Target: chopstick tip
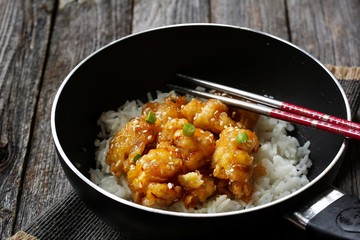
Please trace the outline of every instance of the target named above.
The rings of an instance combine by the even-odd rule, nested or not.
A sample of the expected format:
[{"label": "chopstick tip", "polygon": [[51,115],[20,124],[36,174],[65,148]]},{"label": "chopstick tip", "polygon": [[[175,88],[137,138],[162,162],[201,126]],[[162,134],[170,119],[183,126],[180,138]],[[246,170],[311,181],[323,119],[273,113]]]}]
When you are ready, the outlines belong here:
[{"label": "chopstick tip", "polygon": [[190,77],[181,73],[175,73],[175,75],[176,77],[189,79]]}]

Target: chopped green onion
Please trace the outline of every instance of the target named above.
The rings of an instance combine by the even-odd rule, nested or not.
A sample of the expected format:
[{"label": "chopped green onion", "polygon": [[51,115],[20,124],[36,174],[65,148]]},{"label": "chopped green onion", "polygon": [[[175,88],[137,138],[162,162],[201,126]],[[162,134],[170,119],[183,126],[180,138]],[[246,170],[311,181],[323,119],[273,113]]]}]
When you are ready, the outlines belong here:
[{"label": "chopped green onion", "polygon": [[188,137],[192,137],[194,135],[195,131],[195,126],[190,123],[185,123],[183,126],[183,135]]},{"label": "chopped green onion", "polygon": [[149,113],[145,120],[146,120],[146,122],[151,124],[155,123],[156,119],[156,116],[152,113],[154,112],[149,112]]},{"label": "chopped green onion", "polygon": [[141,153],[140,155],[139,153],[135,155],[133,159],[134,163],[135,162],[141,157]]},{"label": "chopped green onion", "polygon": [[239,133],[236,138],[236,139],[239,144],[247,142],[249,138],[248,137],[247,133],[245,132],[241,133]]}]

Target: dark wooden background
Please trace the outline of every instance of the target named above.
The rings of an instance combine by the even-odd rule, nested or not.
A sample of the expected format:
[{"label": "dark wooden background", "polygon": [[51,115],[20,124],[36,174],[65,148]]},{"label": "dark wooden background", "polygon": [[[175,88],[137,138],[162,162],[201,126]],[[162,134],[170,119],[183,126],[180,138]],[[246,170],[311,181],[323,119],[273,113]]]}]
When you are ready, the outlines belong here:
[{"label": "dark wooden background", "polygon": [[[360,66],[360,0],[174,0],[21,0],[0,0],[0,240],[8,237],[31,222],[41,213],[51,207],[53,203],[64,196],[71,188],[58,161],[52,141],[50,126],[50,109],[55,92],[64,78],[76,64],[89,54],[111,41],[142,30],[170,24],[198,22],[208,22],[228,24],[247,27],[267,32],[289,41],[304,49],[324,63],[340,66]],[[344,163],[334,185],[348,193],[359,196],[360,170],[359,147],[353,147],[350,160]],[[351,144],[358,146],[358,141]]]}]

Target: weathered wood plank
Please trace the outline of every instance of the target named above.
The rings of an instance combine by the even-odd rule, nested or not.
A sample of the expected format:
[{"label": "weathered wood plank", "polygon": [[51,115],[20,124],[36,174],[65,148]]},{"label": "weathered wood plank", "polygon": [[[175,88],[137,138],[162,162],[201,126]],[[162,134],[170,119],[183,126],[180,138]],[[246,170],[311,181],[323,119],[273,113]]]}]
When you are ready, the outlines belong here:
[{"label": "weathered wood plank", "polygon": [[48,41],[50,29],[52,6],[52,1],[36,0],[31,2],[18,0],[5,0],[0,2],[0,118],[0,229],[0,238],[2,239],[12,233],[17,211],[18,198],[21,193],[22,178],[26,165],[29,144],[36,107],[37,100],[41,85],[41,79]]},{"label": "weathered wood plank", "polygon": [[329,25],[331,26],[330,29],[331,38],[334,46],[334,58],[333,65],[356,66],[360,66],[360,52],[359,48],[360,44],[360,2],[356,0],[336,1],[333,0],[334,4],[328,4],[324,3],[324,11]]},{"label": "weathered wood plank", "polygon": [[21,196],[18,217],[15,228],[16,231],[27,225],[43,211],[51,206],[51,204],[64,196],[71,187],[63,172],[55,152],[55,148],[52,139],[50,125],[50,116],[52,101],[59,86],[65,77],[77,63],[94,51],[106,44],[114,40],[130,33],[131,8],[132,6],[131,1],[116,1],[99,0],[97,1],[59,1],[59,5],[51,39],[49,57],[48,57],[38,104],[34,126],[33,137],[30,146],[30,151],[28,155],[29,162],[25,173],[23,188],[26,189]]},{"label": "weathered wood plank", "polygon": [[341,1],[333,0],[324,1],[318,0],[307,0],[303,1],[289,0],[287,2],[288,7],[289,23],[292,42],[303,48],[322,62],[340,66],[359,66],[360,62],[360,53],[359,49],[360,41],[360,2],[357,0],[345,0]]},{"label": "weathered wood plank", "polygon": [[234,25],[238,26],[251,28],[255,30],[266,32],[288,40],[288,33],[286,15],[286,7],[283,0],[274,0],[270,1],[258,0],[242,0],[244,1],[232,0],[228,1],[222,0],[211,0],[211,22]]},{"label": "weathered wood plank", "polygon": [[161,0],[157,1],[139,0],[134,0],[134,9],[132,25],[132,31],[133,33],[152,28],[168,25],[183,23],[205,22],[209,22],[209,13],[210,9],[209,2],[205,0]]}]

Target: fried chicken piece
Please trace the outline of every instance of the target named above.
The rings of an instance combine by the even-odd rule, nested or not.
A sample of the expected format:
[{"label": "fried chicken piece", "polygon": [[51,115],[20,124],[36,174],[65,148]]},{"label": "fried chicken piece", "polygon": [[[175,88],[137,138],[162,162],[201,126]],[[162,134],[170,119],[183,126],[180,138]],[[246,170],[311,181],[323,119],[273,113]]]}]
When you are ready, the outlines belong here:
[{"label": "fried chicken piece", "polygon": [[163,124],[160,132],[159,133],[158,140],[159,144],[161,142],[168,142],[171,144],[175,143],[174,142],[174,138],[175,132],[182,129],[184,125],[185,124],[189,122],[184,118],[174,118],[167,121],[167,122]]},{"label": "fried chicken piece", "polygon": [[[254,128],[260,116],[258,113],[251,112],[243,109],[232,107],[230,105],[229,109],[230,115],[232,119],[238,122],[241,122],[244,126],[244,128],[250,129],[250,130]],[[230,95],[226,93],[218,91],[215,91],[214,94],[217,95],[224,96],[230,98],[234,98],[239,99],[243,101],[246,101],[251,102],[248,100]]]},{"label": "fried chicken piece", "polygon": [[127,124],[116,134],[112,138],[109,145],[109,149],[106,156],[106,162],[110,167],[110,171],[116,176],[120,176],[124,171],[125,173],[129,170],[130,166],[135,164],[134,159],[137,156],[142,155],[147,147],[149,145],[155,142],[159,131],[159,128],[157,124],[153,124],[147,123],[143,116],[132,119],[128,124]]},{"label": "fried chicken piece", "polygon": [[161,142],[167,141],[172,145],[176,147],[177,152],[183,160],[184,167],[186,167],[187,171],[192,171],[203,167],[211,162],[211,157],[215,149],[215,145],[214,136],[211,132],[196,128],[193,136],[189,137],[183,135],[183,127],[188,121],[183,118],[179,119],[175,118],[168,121],[163,127],[159,135],[158,141]]},{"label": "fried chicken piece", "polygon": [[[213,175],[218,178],[229,180],[229,189],[236,198],[241,198],[245,199],[251,196],[252,190],[253,160],[252,154],[258,150],[260,144],[255,133],[250,130],[230,127],[222,131],[219,138],[216,143],[216,147],[212,159]],[[238,136],[243,136],[246,135],[246,138],[240,139],[238,140]]]},{"label": "fried chicken piece", "polygon": [[178,181],[185,191],[185,195],[183,197],[183,203],[186,208],[192,208],[196,207],[200,203],[205,202],[209,197],[213,196],[216,192],[216,187],[215,183],[214,178],[206,175],[202,175],[198,170],[193,172],[189,172],[185,174],[178,176]]},{"label": "fried chicken piece", "polygon": [[236,126],[240,128],[244,128],[245,127],[241,122],[237,122],[232,119],[228,114],[228,107],[224,104],[218,100],[214,99],[209,99],[205,102],[193,98],[190,102],[182,107],[181,112],[186,119],[190,122],[193,123],[195,127],[205,129],[203,130],[208,130],[214,133],[218,134],[227,127],[234,127]]},{"label": "fried chicken piece", "polygon": [[203,129],[196,128],[193,137],[188,137],[183,135],[181,130],[176,131],[174,135],[174,145],[179,149],[179,153],[183,161],[184,165],[188,171],[192,171],[198,169],[200,169],[207,165],[210,165],[212,155],[215,149],[215,143],[214,136],[211,132],[202,130]]},{"label": "fried chicken piece", "polygon": [[176,118],[181,118],[182,116],[181,109],[183,105],[187,104],[187,100],[186,96],[180,96],[170,95],[165,98],[163,102],[149,102],[144,105],[142,109],[142,114],[146,116],[147,116],[150,111],[154,113],[156,117],[156,119],[161,123],[159,124],[166,123],[169,119]]},{"label": "fried chicken piece", "polygon": [[156,203],[165,206],[172,204],[175,199],[179,199],[181,191],[181,188],[177,187],[172,183],[178,174],[183,169],[182,159],[180,159],[173,146],[164,143],[156,149],[152,149],[146,154],[141,157],[136,161],[136,165],[132,166],[127,173],[128,184],[130,189],[132,190],[134,202],[143,204],[150,206]]},{"label": "fried chicken piece", "polygon": [[252,130],[255,126],[260,116],[258,113],[256,113],[248,111],[242,109],[230,108],[231,113],[232,111],[231,117],[233,120],[241,122],[244,126],[244,128]]},{"label": "fried chicken piece", "polygon": [[182,195],[182,191],[180,186],[176,186],[172,183],[171,182],[167,183],[161,183],[153,182],[148,185],[146,192],[146,196],[142,199],[141,204],[147,206],[152,206],[156,205],[160,206],[165,207],[169,206],[180,199],[181,199]]}]

